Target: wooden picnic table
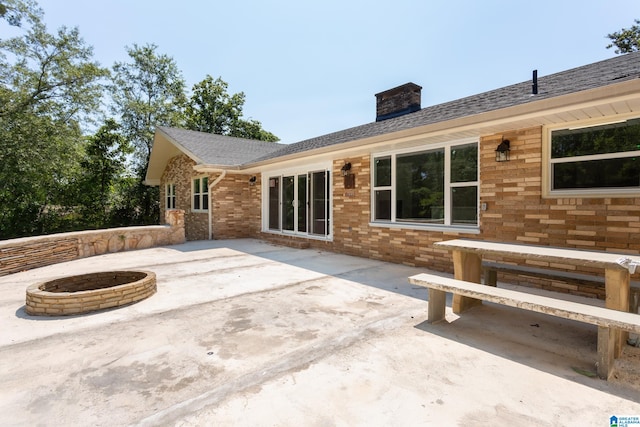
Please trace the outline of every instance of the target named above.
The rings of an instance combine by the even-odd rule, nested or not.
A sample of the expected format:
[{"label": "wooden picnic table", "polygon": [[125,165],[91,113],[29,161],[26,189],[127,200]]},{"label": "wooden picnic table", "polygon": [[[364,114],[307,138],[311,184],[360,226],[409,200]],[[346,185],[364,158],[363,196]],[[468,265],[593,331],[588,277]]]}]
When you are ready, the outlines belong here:
[{"label": "wooden picnic table", "polygon": [[[600,268],[604,270],[605,284],[605,307],[621,311],[629,311],[630,275],[630,270],[619,262],[623,259],[627,259],[633,263],[640,264],[640,257],[627,254],[553,247],[525,244],[504,243],[467,239],[456,239],[434,243],[435,247],[447,249],[452,252],[455,279],[478,283],[481,283],[483,256],[496,256],[508,258],[535,261],[537,265],[547,262],[549,267],[565,267],[570,266]],[[452,308],[454,313],[460,313],[469,308],[482,303],[482,301],[459,295],[454,295]],[[626,340],[627,334],[618,330],[613,334],[615,357],[618,357]]]}]

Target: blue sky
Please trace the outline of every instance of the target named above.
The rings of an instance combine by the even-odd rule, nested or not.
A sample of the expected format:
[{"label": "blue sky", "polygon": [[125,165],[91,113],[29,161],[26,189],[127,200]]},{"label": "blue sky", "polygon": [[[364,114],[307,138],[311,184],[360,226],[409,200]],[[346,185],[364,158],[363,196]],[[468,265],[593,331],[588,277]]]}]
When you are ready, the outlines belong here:
[{"label": "blue sky", "polygon": [[537,1],[495,0],[403,0],[387,1],[357,0],[251,0],[215,1],[113,0],[96,2],[84,0],[39,0],[49,30],[78,26],[85,41],[94,47],[95,58],[104,66],[112,66],[115,61],[128,61],[125,45],[156,43],[159,52],[174,58],[189,87],[210,75],[229,82],[229,93],[245,92],[244,117],[259,120],[265,129],[279,136],[285,144],[375,121],[375,94],[407,82],[422,85],[422,107],[433,105],[528,80],[535,68],[541,76],[616,56],[614,50],[604,48],[608,43],[607,34],[631,26],[640,15],[640,3],[636,0],[541,0]]}]

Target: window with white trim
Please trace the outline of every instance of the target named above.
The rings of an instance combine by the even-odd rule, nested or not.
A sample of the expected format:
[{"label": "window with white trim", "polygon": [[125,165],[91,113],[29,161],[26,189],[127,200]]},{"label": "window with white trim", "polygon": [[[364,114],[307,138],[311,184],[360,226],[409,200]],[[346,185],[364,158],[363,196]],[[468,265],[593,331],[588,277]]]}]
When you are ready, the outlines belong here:
[{"label": "window with white trim", "polygon": [[478,142],[457,142],[417,151],[403,152],[374,156],[373,161],[372,221],[382,223],[412,223],[418,225],[453,226],[478,226]]},{"label": "window with white trim", "polygon": [[193,178],[192,189],[192,211],[208,211],[209,200],[208,187],[208,177],[204,176],[204,177]]},{"label": "window with white trim", "polygon": [[600,191],[637,192],[640,187],[640,117],[618,122],[578,128],[555,129],[550,131],[550,188],[552,193],[586,193]]},{"label": "window with white trim", "polygon": [[165,189],[165,202],[166,200],[165,207],[167,209],[175,209],[176,207],[176,201],[175,184],[173,183],[167,183]]}]

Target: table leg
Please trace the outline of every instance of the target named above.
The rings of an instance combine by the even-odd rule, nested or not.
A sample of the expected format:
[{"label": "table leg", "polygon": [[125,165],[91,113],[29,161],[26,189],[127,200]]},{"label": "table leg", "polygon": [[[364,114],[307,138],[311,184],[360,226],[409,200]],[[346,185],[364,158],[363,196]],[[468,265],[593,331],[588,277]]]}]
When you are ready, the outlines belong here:
[{"label": "table leg", "polygon": [[[606,308],[628,312],[629,308],[630,276],[629,271],[625,269],[605,269],[605,291],[606,295],[605,304]],[[612,329],[612,333],[615,347],[614,353],[614,357],[619,357],[628,337],[628,333],[624,331]]]},{"label": "table leg", "polygon": [[[477,283],[481,283],[481,256],[475,253],[467,252],[453,249],[452,254],[454,266],[454,275],[455,279]],[[481,300],[454,294],[452,308],[454,313],[458,314],[472,307],[483,304]]]}]

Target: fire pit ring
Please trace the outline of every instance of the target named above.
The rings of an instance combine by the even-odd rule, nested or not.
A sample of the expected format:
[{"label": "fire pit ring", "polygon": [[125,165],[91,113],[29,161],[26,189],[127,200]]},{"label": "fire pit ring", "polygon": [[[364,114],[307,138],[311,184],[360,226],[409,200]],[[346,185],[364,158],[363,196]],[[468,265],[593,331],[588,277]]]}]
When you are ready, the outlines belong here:
[{"label": "fire pit ring", "polygon": [[147,298],[156,292],[156,278],[155,273],[148,271],[110,271],[70,276],[30,285],[26,292],[26,312],[30,315],[58,316],[78,314],[127,305],[140,301]]}]

